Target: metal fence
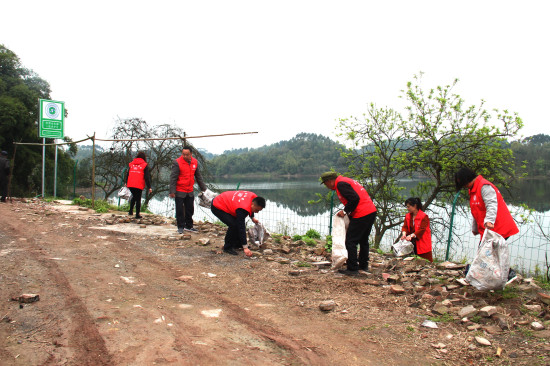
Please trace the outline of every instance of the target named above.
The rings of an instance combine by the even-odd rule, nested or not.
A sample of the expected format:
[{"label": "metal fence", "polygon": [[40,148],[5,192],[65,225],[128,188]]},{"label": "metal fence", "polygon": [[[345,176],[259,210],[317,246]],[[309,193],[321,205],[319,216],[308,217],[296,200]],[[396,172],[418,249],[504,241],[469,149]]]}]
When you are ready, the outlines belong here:
[{"label": "metal fence", "polygon": [[[550,251],[550,212],[542,213],[535,212],[525,218],[527,212],[512,208],[512,212],[519,222],[520,233],[509,238],[508,242],[510,250],[511,266],[517,271],[526,275],[539,275],[547,272],[546,253]],[[331,222],[330,209],[316,215],[299,215],[292,209],[282,204],[267,199],[266,208],[256,215],[271,233],[290,235],[304,235],[310,228],[318,231],[323,237],[329,234]],[[458,211],[454,221],[449,252],[449,259],[458,262],[470,262],[475,257],[480,238],[471,233],[471,216],[468,209]],[[445,261],[449,231],[448,223],[450,222],[449,210],[428,211],[431,218],[433,249],[434,258]],[[174,217],[174,201],[166,196],[163,200],[150,201],[149,208],[152,212],[170,217]],[[386,232],[380,244],[381,251],[389,252],[395,239],[400,236],[400,226]],[[220,221],[208,209],[195,205],[194,221],[203,221],[216,222]]]}]

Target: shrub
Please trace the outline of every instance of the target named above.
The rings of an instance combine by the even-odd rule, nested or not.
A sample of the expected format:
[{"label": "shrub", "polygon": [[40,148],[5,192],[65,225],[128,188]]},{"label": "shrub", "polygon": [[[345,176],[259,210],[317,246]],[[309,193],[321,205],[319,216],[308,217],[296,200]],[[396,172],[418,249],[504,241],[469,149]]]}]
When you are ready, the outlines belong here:
[{"label": "shrub", "polygon": [[321,238],[321,236],[318,231],[314,230],[315,229],[310,229],[306,232],[305,236],[310,237],[308,238],[319,239]]}]

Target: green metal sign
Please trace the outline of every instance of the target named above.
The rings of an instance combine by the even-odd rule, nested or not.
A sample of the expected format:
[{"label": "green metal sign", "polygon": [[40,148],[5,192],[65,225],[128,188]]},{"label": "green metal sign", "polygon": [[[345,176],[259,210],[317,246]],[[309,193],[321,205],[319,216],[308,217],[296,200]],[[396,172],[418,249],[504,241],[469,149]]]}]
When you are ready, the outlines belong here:
[{"label": "green metal sign", "polygon": [[39,137],[44,138],[53,138],[64,139],[64,114],[65,116],[64,102],[58,101],[40,99],[40,104]]}]

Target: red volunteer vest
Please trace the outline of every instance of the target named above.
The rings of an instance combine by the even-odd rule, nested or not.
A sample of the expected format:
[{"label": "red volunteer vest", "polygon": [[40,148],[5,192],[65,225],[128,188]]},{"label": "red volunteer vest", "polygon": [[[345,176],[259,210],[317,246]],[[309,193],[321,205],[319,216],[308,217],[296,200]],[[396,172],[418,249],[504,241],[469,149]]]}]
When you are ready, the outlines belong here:
[{"label": "red volunteer vest", "polygon": [[478,230],[482,237],[485,230],[484,225],[483,227],[486,214],[486,207],[481,194],[481,189],[483,185],[490,185],[496,192],[498,205],[497,208],[497,216],[492,230],[506,238],[520,232],[513,218],[510,213],[508,208],[499,191],[493,184],[485,179],[480,175],[478,175],[472,187],[469,191],[470,197],[470,205],[472,214],[477,224]]},{"label": "red volunteer vest", "polygon": [[236,212],[238,208],[245,209],[252,216],[251,205],[253,199],[257,197],[255,193],[247,191],[227,191],[222,193],[215,197],[212,204],[217,208],[236,217]]},{"label": "red volunteer vest", "polygon": [[348,201],[344,198],[338,190],[337,185],[340,182],[345,182],[351,185],[353,189],[358,195],[360,199],[358,204],[356,208],[350,215],[350,217],[355,218],[360,218],[377,211],[375,206],[372,201],[369,195],[362,185],[356,181],[350,178],[342,176],[337,176],[335,183],[335,189],[339,199],[345,206]]},{"label": "red volunteer vest", "polygon": [[137,158],[129,163],[129,173],[128,178],[127,187],[132,188],[137,188],[143,190],[145,187],[145,182],[144,171],[147,165],[147,163],[141,158]]},{"label": "red volunteer vest", "polygon": [[193,191],[193,188],[195,181],[194,179],[195,173],[198,167],[198,163],[195,158],[191,158],[191,162],[189,163],[183,159],[183,156],[180,156],[176,161],[178,162],[180,173],[177,182],[176,191],[189,193]]},{"label": "red volunteer vest", "polygon": [[[432,251],[432,241],[430,225],[428,225],[421,237],[417,237],[416,246],[417,244],[417,254],[423,254]],[[423,211],[419,210],[414,220],[413,228],[409,227],[411,219],[411,214],[407,212],[405,219],[406,233],[413,233],[420,228],[420,224],[424,217],[428,218],[429,222],[429,218]]]}]

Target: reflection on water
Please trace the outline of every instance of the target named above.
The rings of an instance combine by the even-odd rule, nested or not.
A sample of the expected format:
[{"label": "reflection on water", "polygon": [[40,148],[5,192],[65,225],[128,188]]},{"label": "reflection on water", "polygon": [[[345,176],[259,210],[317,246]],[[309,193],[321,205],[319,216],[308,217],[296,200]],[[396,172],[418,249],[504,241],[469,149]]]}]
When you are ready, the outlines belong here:
[{"label": "reflection on water", "polygon": [[267,181],[264,179],[260,180],[248,179],[242,182],[238,182],[228,179],[219,179],[213,184],[223,191],[235,190],[238,184],[240,190],[244,190],[251,191],[271,202],[276,202],[278,206],[284,207],[293,211],[299,216],[308,216],[317,215],[326,212],[326,208],[321,205],[317,205],[309,204],[308,201],[317,199],[316,193],[325,194],[329,191],[313,177],[309,179],[302,178],[300,179],[276,179]]}]

